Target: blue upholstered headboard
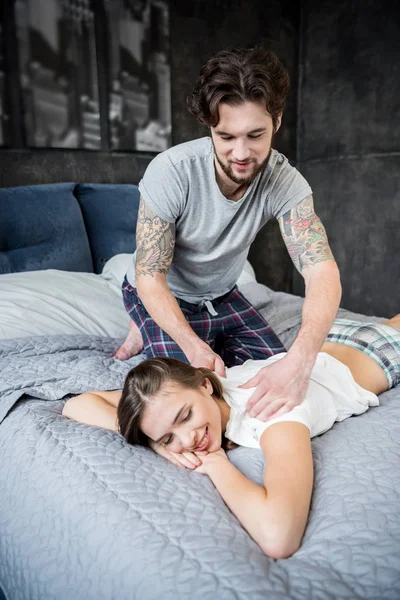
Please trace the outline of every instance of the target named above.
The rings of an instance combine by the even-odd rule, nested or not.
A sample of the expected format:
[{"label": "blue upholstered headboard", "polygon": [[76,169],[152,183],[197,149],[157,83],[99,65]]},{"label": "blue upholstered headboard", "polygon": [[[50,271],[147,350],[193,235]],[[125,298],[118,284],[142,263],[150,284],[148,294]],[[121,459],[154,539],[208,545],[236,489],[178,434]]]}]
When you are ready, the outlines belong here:
[{"label": "blue upholstered headboard", "polygon": [[136,245],[136,224],[139,202],[139,192],[137,186],[132,184],[93,184],[57,183],[58,184],[24,186],[8,188],[0,188],[0,273],[5,273],[49,269],[56,269],[100,273],[106,261],[116,254],[134,252]]}]

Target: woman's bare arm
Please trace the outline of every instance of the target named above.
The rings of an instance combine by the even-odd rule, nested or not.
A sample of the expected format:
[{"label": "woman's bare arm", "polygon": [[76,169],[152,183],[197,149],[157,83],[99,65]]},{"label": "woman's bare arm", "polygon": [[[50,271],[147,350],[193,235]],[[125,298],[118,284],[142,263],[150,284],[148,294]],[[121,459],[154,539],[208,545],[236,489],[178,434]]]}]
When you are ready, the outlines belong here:
[{"label": "woman's bare arm", "polygon": [[266,430],[261,437],[261,445],[266,461],[264,480],[264,487],[259,486],[246,477],[219,452],[213,453],[202,459],[204,466],[200,468],[208,474],[228,506],[251,536],[256,541],[267,556],[277,559],[289,557],[300,547],[308,516],[312,491],[313,473],[310,433],[307,427],[297,422],[285,422],[275,424]]},{"label": "woman's bare arm", "polygon": [[87,392],[69,399],[65,404],[62,413],[64,416],[84,424],[100,427],[114,431],[118,431],[117,418],[117,409],[121,394],[121,390],[108,392],[100,391]]},{"label": "woman's bare arm", "polygon": [[278,555],[289,556],[295,552],[300,546],[307,523],[311,501],[313,481],[313,465],[310,434],[309,429],[301,423],[289,421],[275,424],[265,431],[261,437],[260,444],[266,460],[266,467],[264,477],[264,486],[267,491],[268,511],[271,515],[275,515],[275,532],[271,522],[264,521],[266,545],[271,544],[274,550]]}]

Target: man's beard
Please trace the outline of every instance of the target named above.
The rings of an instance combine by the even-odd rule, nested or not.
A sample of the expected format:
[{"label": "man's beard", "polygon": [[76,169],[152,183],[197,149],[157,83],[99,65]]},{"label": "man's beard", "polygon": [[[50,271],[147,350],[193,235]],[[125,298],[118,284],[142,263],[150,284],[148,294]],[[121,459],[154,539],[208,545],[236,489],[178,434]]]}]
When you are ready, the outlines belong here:
[{"label": "man's beard", "polygon": [[235,183],[241,185],[246,184],[250,184],[255,178],[264,168],[268,162],[270,152],[263,162],[259,164],[252,159],[250,162],[254,163],[254,167],[250,175],[246,177],[238,177],[234,174],[232,169],[229,163],[225,165],[216,152],[214,145],[214,152],[217,160],[221,168],[226,175]]}]

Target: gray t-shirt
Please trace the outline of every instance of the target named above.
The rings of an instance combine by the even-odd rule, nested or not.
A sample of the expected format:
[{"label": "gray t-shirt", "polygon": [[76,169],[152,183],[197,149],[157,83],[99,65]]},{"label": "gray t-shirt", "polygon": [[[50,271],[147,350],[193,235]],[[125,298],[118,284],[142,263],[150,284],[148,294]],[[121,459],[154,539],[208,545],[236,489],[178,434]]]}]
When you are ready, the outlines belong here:
[{"label": "gray t-shirt", "polygon": [[[284,155],[273,149],[265,169],[257,175],[240,200],[235,201],[227,199],[221,192],[215,178],[213,145],[210,137],[205,137],[172,147],[156,156],[148,166],[139,186],[140,193],[146,203],[160,218],[175,225],[176,240],[173,260],[167,276],[168,285],[175,296],[192,303],[213,299],[230,291],[237,281],[245,263],[250,246],[261,227],[272,218],[279,218],[312,192],[306,180],[288,161]],[[135,256],[127,274],[128,281],[135,286]]]}]

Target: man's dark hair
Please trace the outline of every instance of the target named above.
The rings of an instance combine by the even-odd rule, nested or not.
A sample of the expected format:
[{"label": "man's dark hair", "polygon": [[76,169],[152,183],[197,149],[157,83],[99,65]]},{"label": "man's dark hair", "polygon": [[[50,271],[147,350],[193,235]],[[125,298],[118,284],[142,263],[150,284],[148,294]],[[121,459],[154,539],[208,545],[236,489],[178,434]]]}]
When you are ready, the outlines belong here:
[{"label": "man's dark hair", "polygon": [[221,102],[235,106],[247,101],[256,101],[265,103],[266,108],[272,118],[275,131],[278,118],[283,111],[290,84],[289,74],[275,53],[258,46],[252,48],[227,50],[221,51],[207,61],[203,66],[191,96],[188,99],[188,109],[203,125],[215,127],[219,120],[219,106]]}]

